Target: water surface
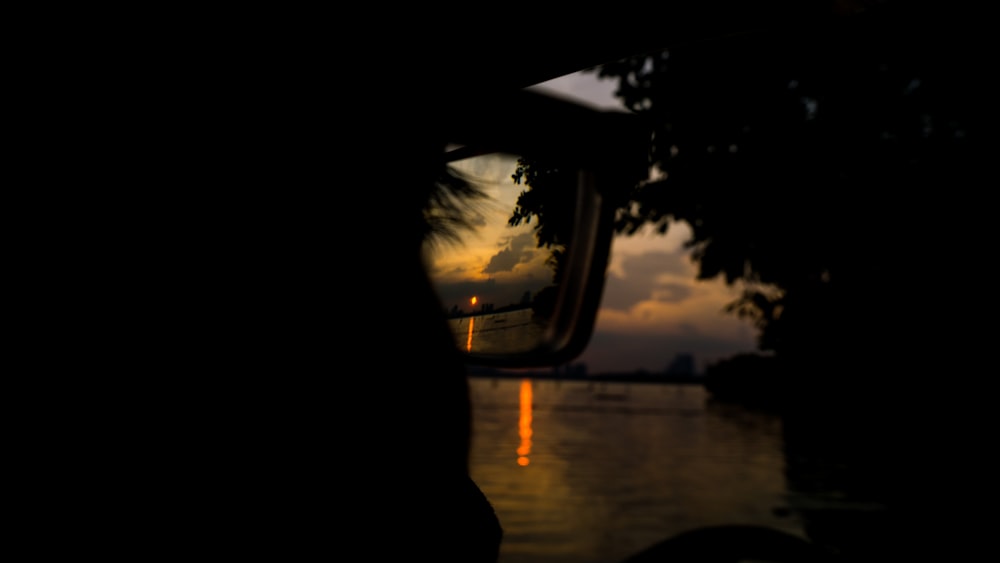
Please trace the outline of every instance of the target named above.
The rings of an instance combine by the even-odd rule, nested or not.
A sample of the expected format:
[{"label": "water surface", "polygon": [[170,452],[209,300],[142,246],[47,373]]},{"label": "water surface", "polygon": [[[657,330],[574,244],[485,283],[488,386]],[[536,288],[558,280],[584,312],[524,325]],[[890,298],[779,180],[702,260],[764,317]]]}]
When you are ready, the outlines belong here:
[{"label": "water surface", "polygon": [[803,537],[802,525],[788,509],[781,422],[777,416],[711,401],[701,385],[513,379],[476,377],[471,379],[475,435],[471,459],[473,477],[493,503],[505,532],[500,563],[613,563],[681,531],[707,525],[728,524],[766,525]]}]

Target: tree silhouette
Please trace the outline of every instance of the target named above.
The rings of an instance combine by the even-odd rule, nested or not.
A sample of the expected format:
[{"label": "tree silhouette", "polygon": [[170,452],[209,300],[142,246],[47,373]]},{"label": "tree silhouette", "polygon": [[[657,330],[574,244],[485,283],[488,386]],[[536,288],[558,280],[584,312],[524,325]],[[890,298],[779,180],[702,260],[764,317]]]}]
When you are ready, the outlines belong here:
[{"label": "tree silhouette", "polygon": [[564,274],[564,265],[567,247],[571,242],[574,220],[574,207],[566,202],[572,202],[577,190],[576,168],[565,167],[554,162],[526,157],[519,157],[512,180],[517,184],[526,186],[520,194],[508,222],[510,226],[518,226],[523,223],[528,224],[535,217],[535,234],[538,248],[547,247],[551,252],[546,262],[553,270],[552,284],[541,289],[534,296],[533,307],[537,315],[550,316],[554,310],[558,286]]},{"label": "tree silhouette", "polygon": [[[701,279],[720,278],[746,289],[728,310],[756,321],[760,348],[775,357],[738,356],[710,367],[706,374],[714,396],[734,395],[781,409],[790,485],[803,492],[825,491],[886,504],[900,530],[936,529],[953,509],[953,484],[972,481],[965,476],[971,449],[936,449],[930,471],[917,468],[928,447],[924,436],[963,437],[983,423],[965,412],[992,412],[995,406],[969,409],[969,387],[946,379],[972,374],[985,346],[972,318],[982,318],[991,278],[975,272],[992,261],[982,194],[994,153],[987,118],[995,48],[985,49],[987,38],[959,6],[891,1],[872,4],[868,10],[809,29],[776,28],[687,43],[602,66],[593,72],[618,81],[618,95],[629,109],[645,117],[652,131],[651,163],[661,174],[636,187],[620,214],[619,231],[628,234],[647,224],[665,232],[671,220],[684,221],[693,229],[689,245]],[[802,517],[816,537],[851,538],[866,520],[825,518],[817,511]],[[947,484],[937,500],[915,499],[911,490],[896,483],[920,472],[911,482]],[[943,414],[930,415],[928,405],[962,405]],[[867,561],[876,551],[844,542],[845,554],[858,547]],[[943,375],[945,385],[927,385]]]},{"label": "tree silhouette", "polygon": [[911,243],[890,218],[908,214],[924,188],[936,191],[948,185],[969,151],[970,125],[976,117],[964,102],[971,69],[964,61],[966,45],[959,41],[934,41],[926,16],[874,10],[818,29],[775,29],[680,45],[607,64],[591,71],[618,81],[617,94],[629,109],[646,117],[652,130],[651,163],[663,175],[638,186],[619,215],[618,231],[629,235],[648,223],[664,233],[672,219],[690,224],[693,233],[688,243],[702,279],[721,277],[729,284],[741,283],[745,293],[727,309],[757,323],[760,349],[789,354],[812,354],[851,344],[873,303],[871,292],[876,276],[885,275],[892,255]]},{"label": "tree silhouette", "polygon": [[477,206],[488,198],[485,192],[453,167],[443,162],[423,207],[423,220],[421,238],[432,245],[460,241],[464,231],[472,228],[475,219],[478,215]]}]

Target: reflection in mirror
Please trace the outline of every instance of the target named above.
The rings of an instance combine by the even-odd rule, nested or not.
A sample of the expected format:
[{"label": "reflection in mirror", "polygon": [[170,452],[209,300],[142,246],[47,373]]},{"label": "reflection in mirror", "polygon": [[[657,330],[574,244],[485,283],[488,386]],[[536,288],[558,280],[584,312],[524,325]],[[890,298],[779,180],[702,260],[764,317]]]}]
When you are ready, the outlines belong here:
[{"label": "reflection in mirror", "polygon": [[424,246],[428,272],[446,312],[457,345],[465,352],[476,355],[506,355],[530,352],[545,344],[558,298],[558,284],[573,224],[577,183],[577,172],[565,173],[554,167],[544,167],[529,159],[504,153],[475,154],[461,147],[448,152],[446,172],[441,181],[435,203],[428,212],[432,228]]}]

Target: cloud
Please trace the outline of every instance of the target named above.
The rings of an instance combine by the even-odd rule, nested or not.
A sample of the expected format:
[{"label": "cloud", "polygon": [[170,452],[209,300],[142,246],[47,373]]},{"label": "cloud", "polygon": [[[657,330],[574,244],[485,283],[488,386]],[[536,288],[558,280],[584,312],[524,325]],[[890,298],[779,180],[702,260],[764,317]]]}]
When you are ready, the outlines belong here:
[{"label": "cloud", "polygon": [[501,272],[508,272],[513,271],[514,267],[524,259],[523,253],[514,251],[512,248],[505,248],[500,251],[490,259],[488,264],[483,268],[482,273],[487,274],[493,274]]},{"label": "cloud", "polygon": [[678,353],[694,354],[699,371],[709,362],[756,349],[756,331],[749,321],[724,312],[724,306],[738,296],[739,288],[729,287],[721,279],[697,281],[697,267],[682,244],[687,235],[685,225],[677,224],[665,235],[616,237],[601,305],[590,344],[578,360],[587,364],[590,372],[649,370],[662,372]]},{"label": "cloud", "polygon": [[533,233],[523,233],[512,238],[508,241],[505,247],[492,257],[482,271],[483,274],[494,274],[504,272],[512,272],[517,265],[526,262],[530,261],[535,251],[536,244]]},{"label": "cloud", "polygon": [[641,302],[650,301],[669,303],[680,303],[691,297],[694,273],[687,254],[682,251],[651,251],[635,255],[626,255],[621,260],[618,274],[609,275],[606,284],[602,307],[621,311],[628,311]]},{"label": "cloud", "polygon": [[672,283],[666,282],[654,288],[651,297],[653,301],[673,303],[679,303],[691,296],[692,290],[690,286],[686,284],[676,283]]}]

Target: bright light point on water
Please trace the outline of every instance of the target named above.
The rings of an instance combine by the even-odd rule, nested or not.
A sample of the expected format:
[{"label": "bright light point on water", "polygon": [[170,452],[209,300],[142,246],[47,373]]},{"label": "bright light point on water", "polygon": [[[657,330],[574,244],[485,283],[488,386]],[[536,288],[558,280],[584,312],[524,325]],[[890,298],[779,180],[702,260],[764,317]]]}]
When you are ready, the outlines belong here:
[{"label": "bright light point on water", "polygon": [[532,441],[531,439],[533,434],[531,426],[532,420],[532,388],[530,379],[523,379],[520,391],[520,404],[519,433],[521,440],[520,445],[517,450],[518,457],[517,462],[519,466],[527,466],[530,461],[528,457],[531,451]]},{"label": "bright light point on water", "polygon": [[477,302],[478,301],[477,297],[473,296],[470,301],[470,303],[474,306]]}]

